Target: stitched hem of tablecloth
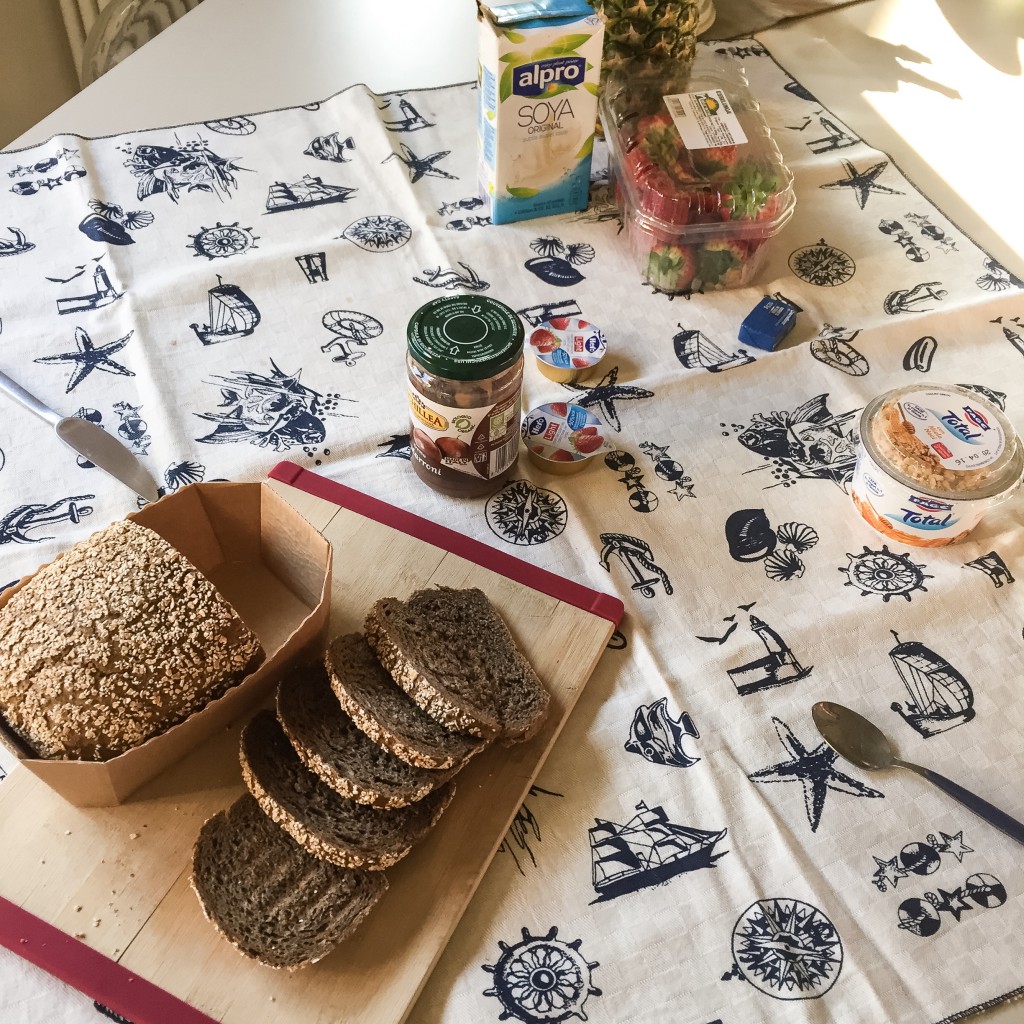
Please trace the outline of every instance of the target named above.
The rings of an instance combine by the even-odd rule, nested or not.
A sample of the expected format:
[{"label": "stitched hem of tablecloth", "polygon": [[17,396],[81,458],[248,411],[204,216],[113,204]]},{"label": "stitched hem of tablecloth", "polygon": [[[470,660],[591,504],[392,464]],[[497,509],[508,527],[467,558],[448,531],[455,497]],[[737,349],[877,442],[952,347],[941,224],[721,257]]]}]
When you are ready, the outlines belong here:
[{"label": "stitched hem of tablecloth", "polygon": [[[226,117],[260,116],[266,114],[298,109],[315,104],[326,103],[353,89],[364,88],[374,96],[387,96],[410,92],[428,92],[476,84],[475,79],[442,85],[421,87],[413,86],[381,92],[376,92],[364,83],[355,83],[325,97],[308,101],[304,103],[292,104],[255,111],[236,112]],[[138,132],[167,131],[224,119],[226,118],[211,118],[165,125],[123,129],[112,133],[92,136],[84,135],[71,131],[57,131],[46,139],[15,149],[0,148],[0,156],[24,152],[46,145],[59,137],[68,137],[91,142],[111,139]]]},{"label": "stitched hem of tablecloth", "polygon": [[1024,999],[1024,985],[1011,991],[943,1018],[934,1024],[953,1024],[980,1012],[989,1010],[1000,1004]]}]

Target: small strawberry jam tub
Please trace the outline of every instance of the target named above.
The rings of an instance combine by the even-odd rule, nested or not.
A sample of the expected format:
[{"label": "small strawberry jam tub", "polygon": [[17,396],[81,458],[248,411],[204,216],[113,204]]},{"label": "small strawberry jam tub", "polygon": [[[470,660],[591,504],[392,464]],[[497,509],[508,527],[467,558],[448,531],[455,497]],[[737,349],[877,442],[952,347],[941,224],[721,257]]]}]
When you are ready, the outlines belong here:
[{"label": "small strawberry jam tub", "polygon": [[521,429],[521,434],[531,462],[544,471],[559,475],[574,474],[584,469],[596,455],[611,450],[603,435],[600,421],[592,412],[577,405],[557,402],[537,406],[525,415]]},{"label": "small strawberry jam tub", "polygon": [[536,365],[543,375],[557,383],[574,383],[586,377],[594,371],[603,359],[607,351],[607,341],[599,328],[585,320],[577,317],[555,317],[543,322],[534,329],[529,339],[530,346],[536,358]]},{"label": "small strawberry jam tub", "polygon": [[892,390],[870,402],[861,416],[859,449],[851,490],[852,501],[864,519],[878,531],[901,543],[923,547],[944,546],[964,539],[992,507],[1008,499],[1018,487],[1024,474],[1024,445],[1000,409],[976,391],[954,385],[918,384]]}]

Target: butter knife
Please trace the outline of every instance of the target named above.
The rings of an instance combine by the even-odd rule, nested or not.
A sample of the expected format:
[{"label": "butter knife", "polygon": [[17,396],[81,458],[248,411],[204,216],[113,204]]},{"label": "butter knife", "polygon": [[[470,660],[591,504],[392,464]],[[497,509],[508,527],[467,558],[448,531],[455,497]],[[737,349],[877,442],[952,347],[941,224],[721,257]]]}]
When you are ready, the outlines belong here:
[{"label": "butter knife", "polygon": [[156,502],[160,496],[156,482],[134,454],[114,437],[97,424],[77,417],[63,417],[45,405],[7,375],[0,371],[0,389],[53,427],[58,438],[79,454],[150,502]]}]

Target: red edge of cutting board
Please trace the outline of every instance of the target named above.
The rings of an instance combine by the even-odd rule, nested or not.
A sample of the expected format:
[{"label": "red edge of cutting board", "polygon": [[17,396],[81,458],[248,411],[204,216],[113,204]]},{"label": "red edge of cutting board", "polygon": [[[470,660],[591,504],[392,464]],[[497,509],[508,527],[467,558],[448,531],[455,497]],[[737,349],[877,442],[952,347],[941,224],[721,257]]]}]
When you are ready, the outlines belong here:
[{"label": "red edge of cutting board", "polygon": [[474,563],[565,603],[608,620],[618,627],[624,613],[624,605],[618,598],[596,591],[529,563],[455,531],[307,470],[292,462],[284,461],[277,464],[268,474],[269,478],[292,486],[391,527],[401,532],[465,558]]},{"label": "red edge of cutting board", "polygon": [[[212,1018],[51,925],[0,896],[0,945],[4,946],[136,1024],[216,1024]],[[460,533],[318,475],[286,460],[270,470],[269,478],[292,486],[460,556],[558,600],[607,619],[617,627],[625,611],[621,601],[523,561]]]}]

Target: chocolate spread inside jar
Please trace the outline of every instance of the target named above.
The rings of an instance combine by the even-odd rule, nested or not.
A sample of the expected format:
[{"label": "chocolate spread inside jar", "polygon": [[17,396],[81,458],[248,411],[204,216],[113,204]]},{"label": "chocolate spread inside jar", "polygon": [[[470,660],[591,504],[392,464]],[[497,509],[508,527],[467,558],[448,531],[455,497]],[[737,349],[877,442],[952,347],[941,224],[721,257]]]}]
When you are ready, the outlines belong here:
[{"label": "chocolate spread inside jar", "polygon": [[408,325],[408,393],[411,422],[411,460],[416,474],[434,489],[453,496],[472,497],[490,493],[506,480],[516,463],[519,452],[524,330],[516,313],[504,303],[484,296],[454,295],[432,299],[413,314]]}]

